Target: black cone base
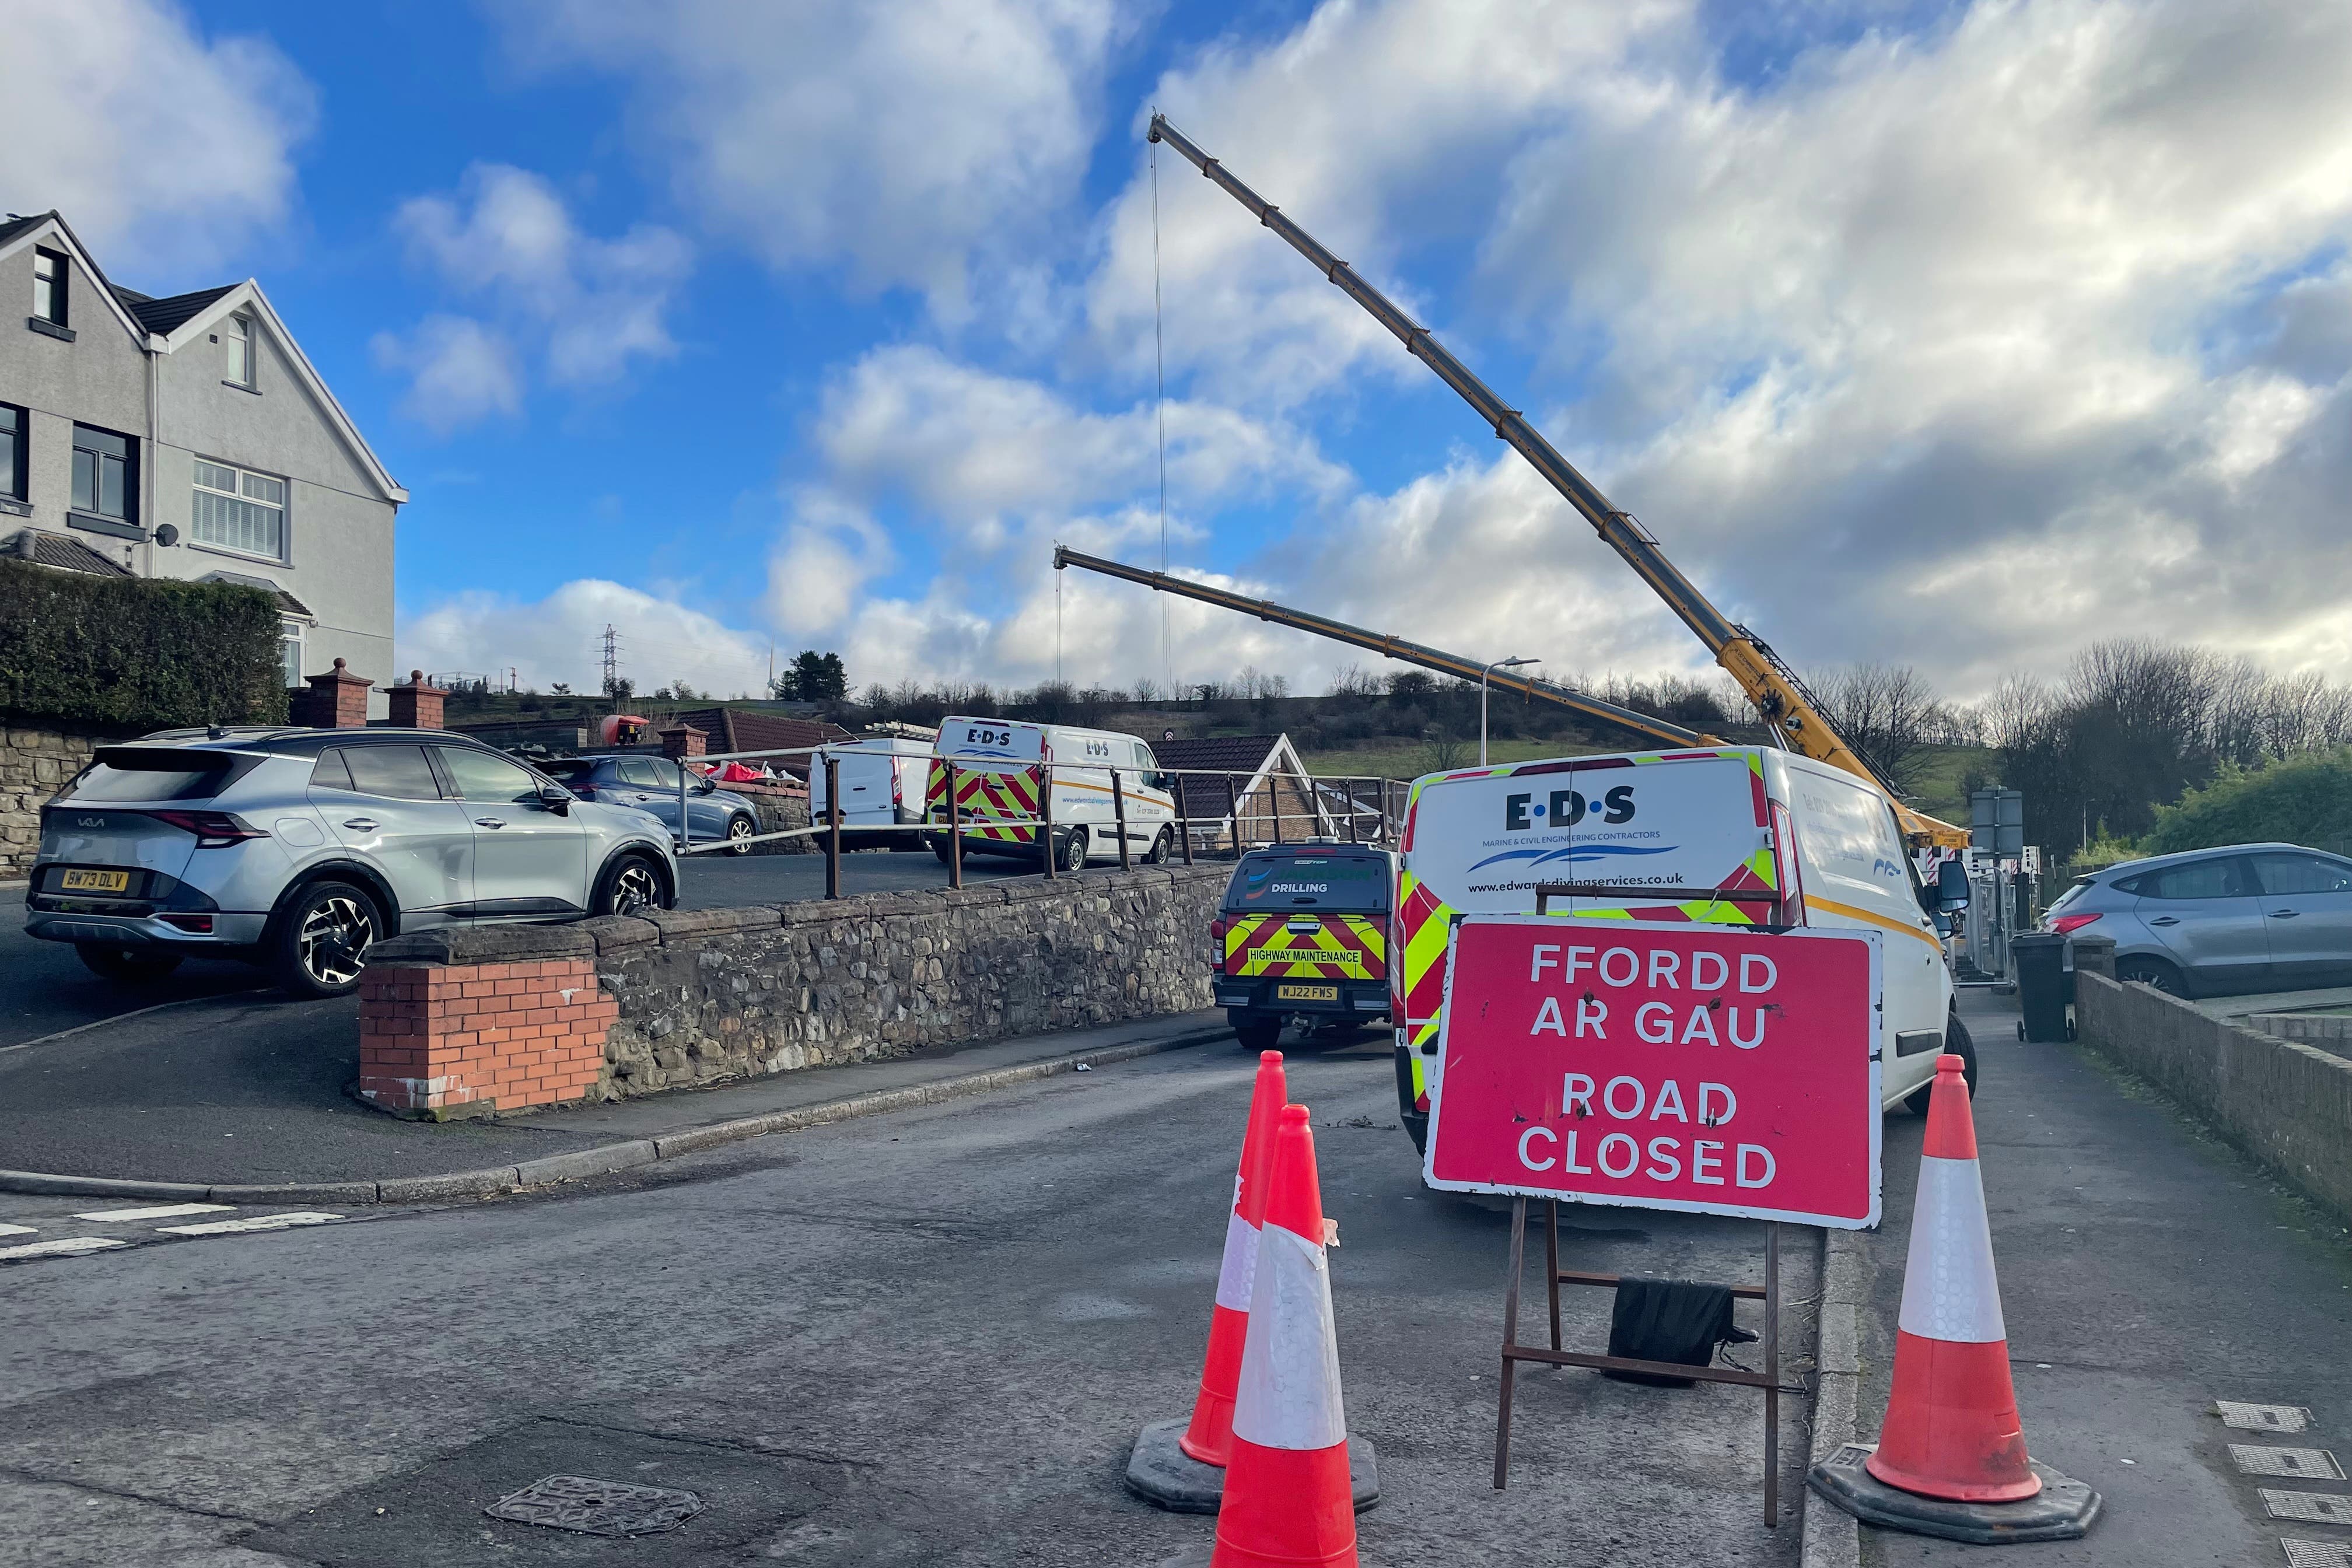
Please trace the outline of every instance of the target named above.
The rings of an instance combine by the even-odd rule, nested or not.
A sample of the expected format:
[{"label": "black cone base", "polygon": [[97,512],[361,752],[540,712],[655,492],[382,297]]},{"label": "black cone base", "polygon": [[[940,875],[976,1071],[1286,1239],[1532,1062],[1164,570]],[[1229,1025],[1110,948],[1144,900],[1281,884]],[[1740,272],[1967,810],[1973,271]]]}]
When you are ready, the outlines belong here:
[{"label": "black cone base", "polygon": [[1807,1480],[1812,1490],[1869,1524],[1974,1544],[2009,1544],[2080,1539],[2101,1512],[2102,1500],[2096,1491],[2037,1461],[2027,1461],[2044,1485],[2036,1497],[2014,1502],[1974,1504],[1932,1499],[1889,1486],[1868,1473],[1864,1466],[1874,1445],[1847,1445],[1811,1470]]}]

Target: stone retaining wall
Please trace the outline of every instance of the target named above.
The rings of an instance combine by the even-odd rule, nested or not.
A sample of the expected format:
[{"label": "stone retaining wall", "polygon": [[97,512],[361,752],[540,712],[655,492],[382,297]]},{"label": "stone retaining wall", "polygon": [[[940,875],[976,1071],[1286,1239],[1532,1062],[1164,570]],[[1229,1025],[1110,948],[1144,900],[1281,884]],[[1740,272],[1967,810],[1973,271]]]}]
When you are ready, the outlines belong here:
[{"label": "stone retaining wall", "polygon": [[2094,973],[2077,971],[2076,983],[2077,1037],[2082,1045],[2161,1089],[2284,1183],[2342,1217],[2352,1220],[2352,1062],[2307,1045],[2210,1017],[2193,1005],[2138,984],[2122,984]]},{"label": "stone retaining wall", "polygon": [[40,808],[88,763],[94,748],[104,740],[92,734],[12,725],[0,731],[0,880],[26,878],[37,854]]},{"label": "stone retaining wall", "polygon": [[[1055,880],[1005,880],[971,888],[590,921],[565,926],[514,926],[427,933],[380,943],[369,952],[369,973],[425,967],[457,971],[591,959],[600,988],[618,1007],[602,1043],[602,1071],[583,1096],[610,1100],[714,1081],[909,1054],[915,1050],[1202,1009],[1212,1005],[1207,931],[1230,867],[1088,873]],[[363,986],[362,1080],[371,1070],[364,1042],[379,1036]],[[418,1076],[405,1061],[375,1069],[385,1078]],[[557,1005],[528,996],[513,1005],[526,1011]]]},{"label": "stone retaining wall", "polygon": [[2352,1015],[2274,1013],[2252,1015],[2242,1020],[2246,1026],[2282,1039],[2294,1040],[2342,1058],[2352,1058]]}]

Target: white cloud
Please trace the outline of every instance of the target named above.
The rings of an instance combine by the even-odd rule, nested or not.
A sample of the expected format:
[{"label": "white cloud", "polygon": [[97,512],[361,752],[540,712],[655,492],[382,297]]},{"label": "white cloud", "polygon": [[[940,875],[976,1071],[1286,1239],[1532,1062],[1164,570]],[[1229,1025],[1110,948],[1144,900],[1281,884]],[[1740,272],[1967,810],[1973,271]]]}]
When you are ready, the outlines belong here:
[{"label": "white cloud", "polygon": [[835,0],[764,7],[712,0],[614,6],[598,0],[510,0],[504,7],[511,53],[529,68],[581,62],[627,79],[638,137],[669,168],[678,197],[779,268],[842,267],[861,290],[905,285],[924,291],[949,316],[964,310],[968,273],[976,255],[1003,255],[1064,217],[1090,152],[1102,74],[1123,26],[1113,0],[925,0],[886,5]]},{"label": "white cloud", "polygon": [[152,0],[12,0],[5,16],[6,44],[0,50],[0,201],[19,211],[60,210],[112,277],[164,293],[203,287],[250,240],[286,223],[298,197],[293,153],[315,121],[315,92],[299,72],[273,45],[256,37],[205,37],[178,6]]},{"label": "white cloud", "polygon": [[426,318],[405,338],[382,331],[372,340],[372,353],[380,367],[409,374],[412,386],[401,405],[401,413],[443,434],[493,416],[516,416],[521,411],[521,374],[509,342],[472,318],[436,315]]},{"label": "white cloud", "polygon": [[450,596],[399,618],[395,630],[398,667],[501,674],[511,666],[524,686],[544,689],[553,682],[568,682],[575,691],[594,691],[601,683],[601,637],[607,624],[620,628],[623,673],[642,691],[686,679],[698,689],[726,696],[760,693],[767,678],[769,649],[766,637],[733,628],[709,615],[666,598],[603,579],[569,581],[535,603],[478,591]]},{"label": "white cloud", "polygon": [[[669,359],[678,352],[665,322],[674,294],[692,268],[692,248],[675,231],[655,225],[636,225],[616,238],[600,239],[583,232],[554,189],[535,173],[486,163],[468,169],[459,196],[420,196],[402,204],[394,219],[414,258],[432,271],[449,291],[488,309],[496,329],[467,321],[472,341],[461,342],[452,327],[426,322],[404,346],[379,360],[413,365],[419,373],[407,405],[443,432],[490,412],[514,412],[520,404],[520,376],[511,342],[527,339],[541,354],[549,381],[564,387],[593,387],[618,380],[635,361]],[[480,386],[456,384],[460,373],[478,365],[492,375]],[[427,388],[426,375],[436,372],[452,385]],[[500,366],[489,366],[491,343],[499,345]]]}]

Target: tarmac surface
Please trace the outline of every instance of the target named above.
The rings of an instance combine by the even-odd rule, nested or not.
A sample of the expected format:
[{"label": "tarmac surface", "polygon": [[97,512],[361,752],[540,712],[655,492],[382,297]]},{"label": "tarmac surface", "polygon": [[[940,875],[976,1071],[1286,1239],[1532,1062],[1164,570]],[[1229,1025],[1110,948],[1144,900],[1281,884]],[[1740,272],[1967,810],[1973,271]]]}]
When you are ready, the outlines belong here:
[{"label": "tarmac surface", "polygon": [[[2016,1394],[2031,1454],[2105,1494],[2105,1513],[2083,1541],[2014,1549],[2039,1565],[2281,1565],[2285,1537],[2352,1544],[2352,1529],[2273,1520],[2258,1489],[2294,1489],[2352,1501],[2352,1485],[2260,1479],[2241,1468],[2231,1445],[2308,1445],[2352,1458],[2352,1376],[2345,1352],[2352,1329],[2352,1250],[2343,1226],[2281,1190],[2227,1146],[2200,1133],[2169,1104],[2071,1045],[2023,1044],[1989,996],[1962,994],[1983,1069],[1974,1113]],[[1876,1310],[1863,1315],[1860,1441],[1873,1440],[1885,1412],[1924,1121],[1898,1116],[1886,1122],[1885,1226],[1869,1240]],[[1983,1549],[1864,1528],[1862,1560],[1876,1568],[1979,1560]],[[2307,1408],[2313,1421],[2304,1436],[2229,1430],[2214,1412],[2216,1400]]]},{"label": "tarmac surface", "polygon": [[[1254,1058],[1223,1044],[1171,1053],[967,1100],[757,1141],[542,1194],[436,1209],[371,1211],[297,1226],[46,1258],[0,1270],[0,1565],[149,1563],[163,1568],[588,1563],[944,1565],[1153,1563],[1209,1540],[1211,1521],[1153,1510],[1119,1482],[1139,1428],[1188,1409],[1204,1342]],[[1360,1521],[1367,1560],[1390,1563],[1793,1563],[1799,1531],[1760,1526],[1761,1401],[1747,1389],[1654,1390],[1566,1371],[1521,1373],[1510,1489],[1490,1488],[1507,1212],[1426,1192],[1397,1117],[1386,1038],[1290,1059],[1292,1098],[1312,1106],[1324,1202],[1344,1241],[1331,1265],[1350,1428],[1378,1446],[1384,1498]],[[1570,1266],[1753,1279],[1758,1226],[1614,1210],[1567,1227]],[[675,1533],[610,1542],[483,1517],[498,1498],[553,1473],[692,1489],[709,1507]],[[1568,1300],[1572,1343],[1606,1338],[1606,1294]],[[1791,1400],[1783,1467],[1790,1501],[1805,1448],[1802,1400]],[[1792,1300],[1814,1295],[1812,1247],[1786,1258]],[[1811,1325],[1790,1313],[1790,1352],[1811,1347]]]}]

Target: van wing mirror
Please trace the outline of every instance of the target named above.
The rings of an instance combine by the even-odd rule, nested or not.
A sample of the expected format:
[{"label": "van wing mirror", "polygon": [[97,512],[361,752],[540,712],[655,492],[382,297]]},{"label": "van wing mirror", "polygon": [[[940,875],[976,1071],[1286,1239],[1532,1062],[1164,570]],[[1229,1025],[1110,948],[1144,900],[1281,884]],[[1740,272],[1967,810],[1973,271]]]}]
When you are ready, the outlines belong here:
[{"label": "van wing mirror", "polygon": [[1939,910],[1945,913],[1956,913],[1968,908],[1971,900],[1971,889],[1965,864],[1958,859],[1948,859],[1939,864],[1937,875],[1937,899]]}]

